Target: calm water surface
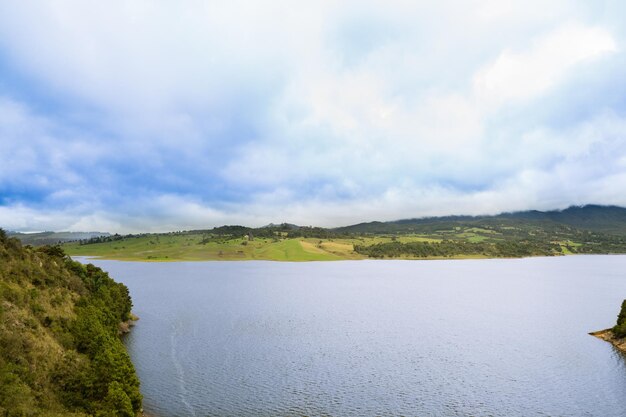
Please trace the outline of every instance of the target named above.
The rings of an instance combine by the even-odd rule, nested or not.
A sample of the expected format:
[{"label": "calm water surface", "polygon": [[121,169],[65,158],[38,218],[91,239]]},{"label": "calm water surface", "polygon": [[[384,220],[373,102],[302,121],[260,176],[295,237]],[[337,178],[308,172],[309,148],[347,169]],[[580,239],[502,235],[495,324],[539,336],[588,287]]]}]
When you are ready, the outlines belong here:
[{"label": "calm water surface", "polygon": [[136,313],[142,318],[125,341],[141,380],[146,412],[155,416],[626,416],[626,358],[607,343],[586,334],[613,325],[622,300],[626,297],[626,256],[571,256],[567,257],[503,260],[433,261],[357,261],[298,263],[246,262],[141,263],[109,261],[91,261],[130,287]]}]

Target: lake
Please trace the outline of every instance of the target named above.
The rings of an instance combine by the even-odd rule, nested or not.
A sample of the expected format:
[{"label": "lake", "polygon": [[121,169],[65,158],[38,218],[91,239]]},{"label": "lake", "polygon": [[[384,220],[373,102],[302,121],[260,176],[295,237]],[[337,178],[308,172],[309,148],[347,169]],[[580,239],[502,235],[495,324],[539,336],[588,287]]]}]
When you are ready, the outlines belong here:
[{"label": "lake", "polygon": [[613,325],[626,291],[626,256],[569,256],[550,258],[430,261],[359,261],[288,263],[255,261],[223,262],[146,263],[90,260],[129,287],[139,321],[125,341],[140,378],[146,413],[152,416],[621,416],[626,414],[626,358],[607,343],[586,334]]}]

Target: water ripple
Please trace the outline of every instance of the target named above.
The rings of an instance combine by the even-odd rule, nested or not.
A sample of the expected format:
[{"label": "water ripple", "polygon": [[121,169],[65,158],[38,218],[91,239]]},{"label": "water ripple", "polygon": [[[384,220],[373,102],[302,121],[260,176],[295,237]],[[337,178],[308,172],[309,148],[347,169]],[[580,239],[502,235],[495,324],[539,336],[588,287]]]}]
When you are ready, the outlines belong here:
[{"label": "water ripple", "polygon": [[624,357],[606,343],[588,336],[586,332],[610,326],[626,293],[626,256],[597,256],[484,261],[292,263],[255,262],[243,263],[142,263],[95,261],[129,286],[140,321],[125,340],[141,380],[146,412],[157,417],[184,416],[504,416],[619,417],[626,408],[626,369]]}]

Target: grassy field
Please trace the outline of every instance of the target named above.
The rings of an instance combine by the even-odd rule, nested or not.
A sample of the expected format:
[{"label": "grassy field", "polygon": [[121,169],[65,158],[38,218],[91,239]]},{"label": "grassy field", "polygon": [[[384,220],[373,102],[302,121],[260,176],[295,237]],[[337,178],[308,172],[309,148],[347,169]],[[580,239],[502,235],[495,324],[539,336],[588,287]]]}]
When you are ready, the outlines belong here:
[{"label": "grassy field", "polygon": [[[571,254],[578,253],[625,253],[626,241],[619,237],[588,233],[569,228],[546,229],[533,224],[479,226],[475,224],[444,223],[426,227],[420,232],[404,233],[340,234],[322,229],[299,229],[299,231],[276,229],[252,229],[239,226],[227,226],[210,230],[121,236],[110,236],[89,241],[63,244],[66,253],[77,256],[95,256],[103,259],[139,261],[261,260],[284,261],[324,261],[362,259],[369,257],[391,257],[405,259],[421,254],[419,259],[429,258],[435,254],[444,255],[448,258],[469,258],[495,256],[504,257]],[[443,251],[422,250],[425,242],[441,244],[437,247],[448,248]],[[463,243],[478,245],[471,247],[462,247]],[[248,233],[257,235],[251,239],[247,239]],[[406,245],[417,242],[421,244]]]},{"label": "grassy field", "polygon": [[255,239],[251,241],[241,238],[233,239],[213,240],[202,244],[202,235],[150,235],[138,237],[128,238],[118,241],[84,245],[73,243],[64,245],[65,250],[69,255],[86,256],[95,256],[106,259],[141,261],[187,261],[210,260],[263,260],[286,261],[327,261],[347,259],[362,259],[362,256],[354,252],[352,242],[346,241],[336,241],[313,239]]},{"label": "grassy field", "polygon": [[[379,236],[342,239],[297,238],[284,239],[259,238],[249,241],[244,238],[217,238],[206,240],[202,234],[158,234],[124,238],[117,241],[82,245],[78,243],[63,244],[64,250],[71,256],[95,256],[103,259],[137,261],[190,261],[213,260],[262,260],[285,261],[325,261],[363,259],[367,257],[354,252],[354,244],[368,245],[393,241],[391,236]],[[441,239],[418,236],[402,236],[395,239],[400,242],[421,241],[437,242]]]}]

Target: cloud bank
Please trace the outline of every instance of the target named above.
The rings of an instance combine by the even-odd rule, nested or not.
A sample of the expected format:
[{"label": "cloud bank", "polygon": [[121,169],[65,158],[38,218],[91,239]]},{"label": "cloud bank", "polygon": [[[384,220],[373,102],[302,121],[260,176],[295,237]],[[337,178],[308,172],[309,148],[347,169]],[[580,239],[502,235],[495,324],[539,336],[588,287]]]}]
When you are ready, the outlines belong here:
[{"label": "cloud bank", "polygon": [[619,19],[626,11],[620,1],[601,3],[473,0],[468,2],[326,1],[297,5],[283,1],[252,2],[69,1],[0,3],[0,226],[20,230],[103,230],[124,232],[192,229],[231,223],[258,225],[275,222],[336,226],[362,221],[449,214],[484,214],[533,208],[548,209],[587,203],[626,204],[626,65],[624,28]]}]

